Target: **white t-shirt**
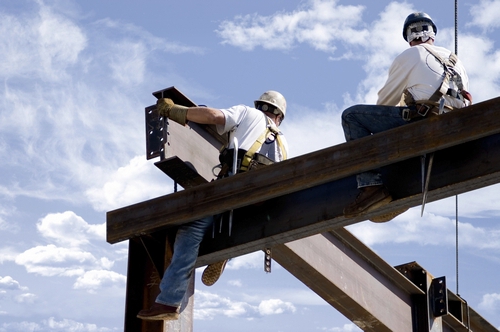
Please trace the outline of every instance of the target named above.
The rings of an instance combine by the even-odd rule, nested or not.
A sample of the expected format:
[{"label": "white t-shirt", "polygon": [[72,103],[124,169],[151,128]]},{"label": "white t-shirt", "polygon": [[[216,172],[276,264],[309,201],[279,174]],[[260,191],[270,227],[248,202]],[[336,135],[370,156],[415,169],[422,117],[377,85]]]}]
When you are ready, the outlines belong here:
[{"label": "white t-shirt", "polygon": [[[249,150],[256,141],[267,128],[267,116],[261,111],[254,108],[243,105],[238,105],[227,109],[221,109],[225,117],[225,125],[216,125],[217,130],[220,135],[227,133],[234,130],[233,135],[238,139],[239,149]],[[257,152],[277,162],[283,160],[283,152],[281,151],[277,142],[273,135],[269,135],[265,142]],[[280,131],[280,139],[287,155],[288,155],[288,146],[284,136]],[[229,148],[233,148],[231,141]]]},{"label": "white t-shirt", "polygon": [[[393,62],[389,70],[389,76],[384,86],[378,93],[377,105],[383,105],[398,106],[404,90],[407,88],[415,100],[428,100],[439,87],[443,80],[444,69],[438,60],[422,46],[416,45],[406,50],[397,57]],[[455,66],[455,70],[461,75],[464,90],[469,90],[469,80],[462,63],[459,59]],[[451,96],[445,95],[445,104],[457,108],[465,107],[469,104]],[[451,52],[445,48],[432,45],[428,45],[433,49],[443,58],[448,58]],[[450,88],[458,89],[450,85]]]}]

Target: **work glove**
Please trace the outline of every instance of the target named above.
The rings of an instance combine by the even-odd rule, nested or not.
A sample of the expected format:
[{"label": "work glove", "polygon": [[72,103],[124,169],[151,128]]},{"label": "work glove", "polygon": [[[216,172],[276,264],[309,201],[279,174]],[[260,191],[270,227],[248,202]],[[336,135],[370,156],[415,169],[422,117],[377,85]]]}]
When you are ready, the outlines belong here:
[{"label": "work glove", "polygon": [[183,106],[175,104],[170,98],[161,98],[157,100],[157,110],[159,114],[172,120],[182,125],[185,125],[187,121],[187,113],[188,107]]},{"label": "work glove", "polygon": [[461,90],[460,92],[463,97],[470,102],[469,105],[472,105],[472,96],[469,92],[465,90]]}]

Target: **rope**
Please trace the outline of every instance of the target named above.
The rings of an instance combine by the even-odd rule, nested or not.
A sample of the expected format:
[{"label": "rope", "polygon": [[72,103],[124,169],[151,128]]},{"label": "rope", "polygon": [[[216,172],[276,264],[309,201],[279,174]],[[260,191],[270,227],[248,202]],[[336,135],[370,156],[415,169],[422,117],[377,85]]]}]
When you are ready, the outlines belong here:
[{"label": "rope", "polygon": [[[455,203],[456,207],[456,222],[455,233],[456,247],[455,253],[456,273],[456,294],[459,295],[459,240],[458,225],[459,227],[458,220],[458,195],[456,195],[456,199]],[[458,0],[455,0],[455,53],[458,57]]]},{"label": "rope", "polygon": [[459,262],[458,255],[459,254],[458,247],[458,242],[459,238],[458,233],[458,195],[456,195],[456,293],[458,296],[459,292],[459,271],[458,266]]},{"label": "rope", "polygon": [[455,0],[455,54],[458,55],[458,0]]}]

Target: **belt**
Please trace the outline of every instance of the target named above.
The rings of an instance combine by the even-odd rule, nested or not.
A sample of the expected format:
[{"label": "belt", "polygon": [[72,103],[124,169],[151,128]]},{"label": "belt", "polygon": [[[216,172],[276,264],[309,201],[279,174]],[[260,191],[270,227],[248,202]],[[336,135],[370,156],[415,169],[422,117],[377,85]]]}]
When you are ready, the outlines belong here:
[{"label": "belt", "polygon": [[402,108],[401,115],[404,121],[409,121],[415,118],[424,117],[424,118],[428,116],[435,115],[438,113],[438,107],[434,105],[422,104],[415,104],[410,106],[403,109]]}]

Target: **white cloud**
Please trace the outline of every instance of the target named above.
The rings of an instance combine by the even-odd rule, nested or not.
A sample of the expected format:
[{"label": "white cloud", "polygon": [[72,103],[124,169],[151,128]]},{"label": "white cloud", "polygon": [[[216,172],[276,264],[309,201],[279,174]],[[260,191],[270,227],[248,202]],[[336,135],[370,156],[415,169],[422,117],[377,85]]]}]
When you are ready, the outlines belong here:
[{"label": "white cloud", "polygon": [[227,264],[226,269],[238,270],[243,268],[247,269],[251,269],[263,266],[263,252],[258,251],[231,259]]},{"label": "white cloud", "polygon": [[197,290],[195,294],[195,298],[197,309],[194,313],[194,320],[213,320],[217,315],[221,315],[229,317],[250,317],[255,314],[257,308],[245,302],[233,301],[228,298],[219,296],[219,295],[203,291]]},{"label": "white cloud", "polygon": [[19,283],[19,282],[15,280],[11,277],[10,276],[6,276],[4,277],[0,276],[0,289],[17,290],[25,290],[29,289],[26,287],[22,287]]},{"label": "white cloud", "polygon": [[55,332],[59,331],[72,332],[107,332],[112,330],[108,328],[99,328],[96,324],[84,323],[79,322],[69,319],[64,319],[57,321],[53,316],[48,319],[42,321],[43,327],[51,329],[49,330]]},{"label": "white cloud", "polygon": [[[15,207],[11,206],[6,206],[0,205],[0,231],[8,231],[14,233],[16,233],[21,228],[16,224],[12,223],[7,220],[15,211]],[[1,188],[0,191],[1,193]],[[1,258],[0,261],[1,263]]]},{"label": "white cloud", "polygon": [[65,211],[67,212],[49,214],[40,220],[37,224],[37,228],[43,237],[52,240],[61,245],[67,247],[77,247],[88,244],[90,239],[105,240],[105,224],[92,225],[87,223],[85,220],[71,211]]},{"label": "white cloud", "polygon": [[[497,97],[500,86],[500,51],[494,40],[484,36],[475,35],[467,33],[463,33],[459,36],[458,55],[466,68],[470,83],[470,89],[475,103]],[[453,49],[452,42],[451,29],[443,32],[449,34],[449,38],[443,38],[443,40],[447,40],[451,43],[446,47]],[[487,68],[483,65],[487,63]]]},{"label": "white cloud", "polygon": [[[416,207],[411,209],[387,223],[380,224],[372,223],[368,221],[347,227],[353,234],[366,244],[370,246],[378,244],[397,243],[416,243],[420,245],[444,245],[455,246],[455,219],[440,216],[427,212],[420,218],[420,207]],[[500,229],[489,229],[477,227],[469,223],[459,222],[460,242],[462,247],[496,250],[500,249]],[[398,233],[398,237],[393,235]]]},{"label": "white cloud", "polygon": [[496,13],[500,12],[500,0],[482,0],[477,4],[471,7],[470,12],[472,16],[472,21],[468,24],[472,25],[476,25],[485,30],[488,30],[500,27],[500,23],[496,14]]},{"label": "white cloud", "polygon": [[[344,134],[342,129],[340,117],[341,111],[336,105],[330,104],[325,104],[325,109],[321,110],[314,110],[302,105],[294,105],[293,109],[297,111],[288,118],[280,127],[287,139],[290,149],[290,157],[296,157],[310,152],[315,151],[345,142]],[[308,134],[304,135],[304,122],[308,123],[308,128],[314,128],[314,134]],[[302,121],[293,121],[300,118]]]},{"label": "white cloud", "polygon": [[478,306],[481,310],[489,311],[490,312],[494,312],[500,310],[500,294],[496,293],[492,293],[490,294],[484,294],[481,301]]},{"label": "white cloud", "polygon": [[[126,26],[128,33],[119,34],[124,25],[96,23],[84,31],[69,17],[64,16],[40,0],[37,10],[16,16],[0,13],[0,32],[7,37],[0,41],[0,57],[5,60],[0,64],[0,77],[4,78],[4,84],[0,91],[0,151],[9,152],[9,158],[0,158],[0,171],[12,174],[0,184],[0,194],[10,198],[25,196],[46,199],[60,199],[80,203],[85,201],[84,193],[88,190],[93,193],[99,190],[119,167],[126,164],[145,149],[143,108],[148,105],[143,96],[150,96],[150,91],[144,91],[144,78],[148,75],[147,60],[153,50],[170,51],[168,42],[132,25]],[[130,195],[142,200],[167,191],[157,180],[167,178],[149,162],[149,174],[154,174],[156,188],[136,180],[136,187],[128,186],[132,191],[147,196]],[[176,52],[200,52],[199,48],[177,47]],[[121,192],[123,198],[118,203],[128,202],[129,193]],[[102,203],[107,209],[113,202]],[[6,226],[0,219],[0,227]]]},{"label": "white cloud", "polygon": [[126,23],[108,18],[97,20],[94,24],[97,28],[106,31],[111,30],[116,34],[123,34],[128,39],[132,38],[144,41],[147,46],[152,49],[175,54],[191,53],[196,54],[202,54],[205,52],[202,48],[195,46],[189,46],[173,41],[169,41],[154,35],[140,26],[135,25],[130,23]]},{"label": "white cloud", "polygon": [[19,253],[13,248],[11,247],[2,247],[4,248],[0,248],[0,264],[2,264],[5,262],[11,261],[15,261],[15,260]]},{"label": "white cloud", "polygon": [[40,325],[36,323],[32,322],[28,322],[24,321],[25,322],[4,323],[0,326],[0,331],[3,332],[9,332],[20,331],[18,332],[35,331],[40,330]]},{"label": "white cloud", "polygon": [[89,200],[97,210],[108,210],[125,206],[143,201],[147,199],[173,192],[172,181],[143,156],[138,156],[130,160],[129,164],[123,167],[118,168],[114,173],[110,174],[106,182],[100,187],[93,187],[87,190],[86,194]]},{"label": "white cloud", "polygon": [[94,292],[99,289],[104,288],[117,286],[121,288],[125,287],[126,280],[126,276],[120,274],[113,271],[103,270],[92,270],[84,273],[82,276],[78,277],[73,287],[76,289],[84,289],[90,292]]},{"label": "white cloud", "polygon": [[[363,60],[364,62],[363,68],[367,75],[359,84],[357,93],[354,97],[349,96],[345,98],[347,105],[362,103],[374,104],[377,100],[377,94],[379,90],[384,84],[387,78],[388,68],[396,56],[408,47],[401,36],[402,26],[407,14],[415,10],[406,3],[391,2],[381,13],[379,19],[371,23],[368,35],[369,40],[366,41]],[[377,42],[372,42],[373,38],[376,38]],[[378,38],[379,34],[384,38]]]},{"label": "white cloud", "polygon": [[[0,12],[0,34],[5,37],[0,41],[0,56],[3,60],[0,66],[0,77],[8,78],[14,76],[22,75],[39,77],[43,80],[56,80],[62,77],[68,77],[65,71],[66,67],[75,64],[81,51],[86,47],[87,39],[85,35],[78,26],[66,18],[55,13],[40,1],[38,13],[28,13],[18,17]],[[33,63],[38,63],[34,67]]]},{"label": "white cloud", "polygon": [[259,304],[258,309],[260,314],[263,315],[273,315],[280,314],[286,311],[296,312],[296,309],[291,302],[285,302],[279,299],[270,299],[268,300],[264,300]]},{"label": "white cloud", "polygon": [[361,329],[354,324],[352,323],[348,323],[350,324],[344,324],[342,327],[326,328],[327,327],[319,329],[320,331],[331,332],[345,332],[362,331]]},{"label": "white cloud", "polygon": [[143,83],[146,69],[145,56],[147,52],[147,47],[141,42],[123,41],[113,45],[110,66],[112,70],[112,76],[119,84],[127,86],[136,86]]},{"label": "white cloud", "polygon": [[99,327],[95,324],[78,322],[70,319],[65,319],[57,320],[53,317],[43,320],[39,323],[23,321],[24,322],[4,323],[0,325],[0,332],[15,332],[38,331],[65,332],[110,332],[116,330],[104,327]]},{"label": "white cloud", "polygon": [[228,283],[230,286],[238,287],[242,287],[243,285],[242,281],[239,279],[235,280],[229,280]]},{"label": "white cloud", "polygon": [[[277,297],[284,301],[288,303],[293,303],[298,306],[324,306],[329,304],[317,294],[308,288],[303,289],[299,287],[291,288],[283,288],[273,290],[272,295],[273,297]],[[260,296],[266,296],[264,293]]]},{"label": "white cloud", "polygon": [[302,7],[290,13],[279,12],[271,16],[248,15],[235,17],[232,21],[226,20],[221,23],[217,32],[223,40],[223,44],[227,44],[247,50],[252,50],[256,47],[260,46],[266,49],[288,50],[301,42],[311,45],[314,49],[327,52],[334,52],[337,47],[334,43],[339,42],[354,44],[362,44],[368,37],[367,31],[360,29],[356,30],[356,26],[363,25],[362,14],[365,8],[361,6],[350,6],[338,5],[336,0],[311,0]]},{"label": "white cloud", "polygon": [[111,270],[114,265],[114,261],[107,259],[109,258],[103,257],[100,260],[100,264],[103,268],[107,270]]},{"label": "white cloud", "polygon": [[290,302],[288,302],[278,299],[274,299],[260,300],[263,298],[259,296],[258,304],[254,305],[248,302],[240,301],[235,301],[227,297],[223,297],[213,293],[197,290],[195,294],[196,307],[197,309],[194,313],[195,319],[204,320],[209,320],[213,319],[218,315],[223,315],[229,317],[243,317],[249,319],[264,316],[281,314],[285,312],[290,312],[294,313],[296,310],[295,306]]},{"label": "white cloud", "polygon": [[[458,200],[459,220],[464,217],[469,218],[488,218],[500,216],[500,207],[496,204],[500,199],[500,184],[497,184],[458,195]],[[456,196],[452,196],[438,201],[426,204],[425,211],[432,213],[455,218],[456,214]]]},{"label": "white cloud", "polygon": [[15,297],[15,301],[18,303],[28,303],[30,304],[34,303],[37,298],[38,297],[34,294],[30,293],[26,293],[18,295]]},{"label": "white cloud", "polygon": [[[39,56],[41,60],[42,67],[49,78],[58,77],[61,75],[57,73],[57,68],[63,68],[67,65],[75,63],[80,52],[86,47],[87,39],[79,27],[69,20],[54,14],[50,8],[42,5],[39,13],[40,17],[40,22],[37,27],[39,38],[35,39],[39,44]],[[57,62],[57,67],[53,66],[53,62]]]},{"label": "white cloud", "polygon": [[36,273],[45,276],[78,276],[84,274],[84,268],[96,266],[98,262],[94,256],[90,253],[76,249],[62,248],[51,244],[46,246],[37,246],[27,250],[16,257],[15,262],[19,265],[23,265],[29,273]]}]

